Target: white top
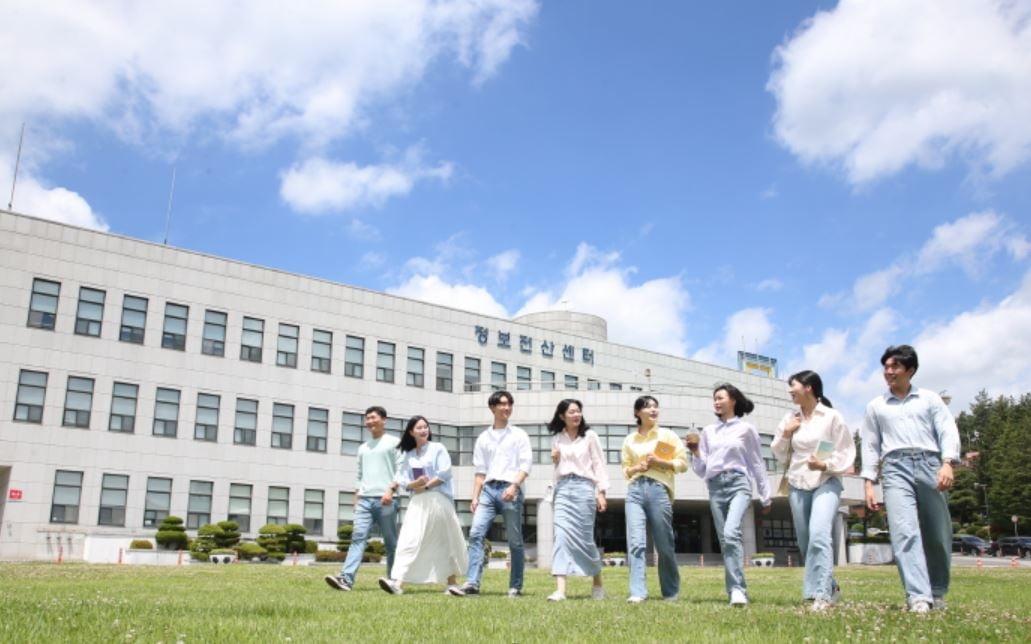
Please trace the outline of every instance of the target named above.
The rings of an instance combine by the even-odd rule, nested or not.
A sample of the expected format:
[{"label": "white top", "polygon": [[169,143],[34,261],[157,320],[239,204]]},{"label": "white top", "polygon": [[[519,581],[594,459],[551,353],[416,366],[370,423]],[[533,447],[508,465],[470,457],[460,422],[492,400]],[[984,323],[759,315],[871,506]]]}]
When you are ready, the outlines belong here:
[{"label": "white top", "polygon": [[707,482],[722,472],[735,471],[748,475],[754,480],[763,507],[771,505],[769,485],[757,430],[754,426],[738,417],[734,417],[725,422],[721,421],[704,428],[701,435],[697,457],[692,454],[691,463],[693,471]]},{"label": "white top", "polygon": [[[818,403],[807,421],[804,417],[800,426],[789,440],[784,438],[784,428],[789,420],[795,416],[794,412],[787,413],[778,426],[771,448],[778,461],[787,465],[786,477],[792,487],[802,490],[814,490],[830,478],[844,474],[855,461],[856,450],[852,434],[838,411]],[[807,465],[809,457],[815,454],[821,442],[829,442],[831,449],[829,456],[817,456],[826,464],[826,471],[812,470]],[[791,459],[788,463],[788,445],[792,448]]]},{"label": "white top", "polygon": [[514,425],[509,425],[502,429],[488,428],[478,436],[474,446],[473,457],[474,473],[485,475],[485,482],[494,481],[515,482],[519,471],[529,474],[532,461],[532,450],[528,435],[520,428]]},{"label": "white top", "polygon": [[608,489],[609,485],[605,458],[598,435],[592,430],[587,430],[584,436],[578,436],[572,440],[564,429],[556,435],[552,443],[553,448],[558,447],[560,454],[559,462],[555,464],[555,476],[556,480],[568,475],[575,475],[592,480],[598,491],[604,491]]}]

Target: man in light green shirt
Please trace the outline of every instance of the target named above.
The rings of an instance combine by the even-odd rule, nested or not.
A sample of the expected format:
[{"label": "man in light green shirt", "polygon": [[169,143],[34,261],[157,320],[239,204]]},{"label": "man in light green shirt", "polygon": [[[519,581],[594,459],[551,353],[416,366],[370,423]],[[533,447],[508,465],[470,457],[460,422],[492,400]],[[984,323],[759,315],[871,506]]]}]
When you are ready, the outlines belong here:
[{"label": "man in light green shirt", "polygon": [[393,495],[396,489],[394,478],[403,455],[398,449],[399,438],[385,434],[386,409],[379,406],[371,406],[365,412],[365,423],[372,437],[360,446],[357,455],[357,470],[356,493],[352,538],[346,559],[338,576],[327,575],[324,579],[331,588],[346,591],[351,590],[367,544],[369,532],[374,521],[379,526],[387,553],[387,577],[392,567],[398,535],[397,506]]}]

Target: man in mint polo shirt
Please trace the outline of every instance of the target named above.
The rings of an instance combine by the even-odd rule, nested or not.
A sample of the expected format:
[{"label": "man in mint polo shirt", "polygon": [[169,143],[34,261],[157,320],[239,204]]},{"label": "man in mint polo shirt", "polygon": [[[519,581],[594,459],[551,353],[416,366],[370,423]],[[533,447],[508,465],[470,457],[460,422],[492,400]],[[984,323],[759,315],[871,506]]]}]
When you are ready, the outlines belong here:
[{"label": "man in mint polo shirt", "polygon": [[396,489],[394,478],[403,455],[398,449],[399,438],[385,434],[386,410],[380,406],[370,406],[365,413],[365,424],[373,437],[360,446],[357,455],[357,480],[352,539],[345,561],[338,576],[327,575],[324,579],[332,588],[344,591],[351,590],[367,544],[369,532],[373,522],[379,526],[387,553],[387,577],[393,564],[398,534],[397,515],[397,505],[393,496]]}]

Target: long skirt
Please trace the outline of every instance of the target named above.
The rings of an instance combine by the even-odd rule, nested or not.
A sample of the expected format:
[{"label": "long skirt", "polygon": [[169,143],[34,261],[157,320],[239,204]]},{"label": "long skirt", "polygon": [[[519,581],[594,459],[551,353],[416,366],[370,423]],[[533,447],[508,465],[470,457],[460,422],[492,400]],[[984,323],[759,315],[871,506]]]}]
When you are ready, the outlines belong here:
[{"label": "long skirt", "polygon": [[555,487],[554,502],[554,542],[552,568],[552,575],[596,576],[601,573],[601,559],[594,540],[594,533],[597,505],[594,481],[578,476],[572,475],[561,478]]},{"label": "long skirt", "polygon": [[461,527],[451,499],[442,493],[429,491],[417,494],[411,498],[399,535],[393,567],[389,574],[391,578],[409,583],[444,583],[449,576],[463,573],[467,567],[467,549]]}]

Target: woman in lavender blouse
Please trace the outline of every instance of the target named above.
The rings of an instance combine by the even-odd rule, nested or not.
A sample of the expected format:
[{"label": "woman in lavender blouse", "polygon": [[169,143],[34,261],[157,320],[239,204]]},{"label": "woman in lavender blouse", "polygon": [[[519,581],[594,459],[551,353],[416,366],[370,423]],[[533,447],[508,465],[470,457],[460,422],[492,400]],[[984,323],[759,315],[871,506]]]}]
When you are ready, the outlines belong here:
[{"label": "woman in lavender blouse", "polygon": [[753,480],[758,490],[764,514],[769,512],[771,502],[769,485],[756,428],[741,418],[753,411],[754,405],[739,389],[730,384],[721,384],[714,389],[713,406],[719,422],[705,428],[698,443],[688,443],[694,472],[706,482],[710,496],[710,506],[724,561],[726,590],[732,606],[742,607],[748,604],[747,589],[743,571],[744,561],[741,524],[744,514],[751,506]]}]

